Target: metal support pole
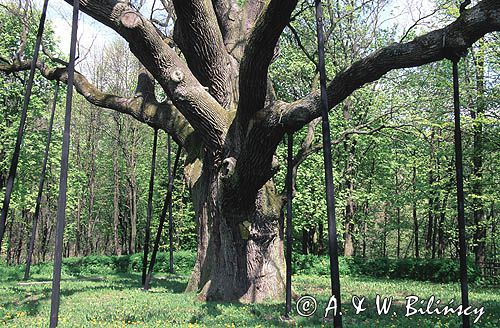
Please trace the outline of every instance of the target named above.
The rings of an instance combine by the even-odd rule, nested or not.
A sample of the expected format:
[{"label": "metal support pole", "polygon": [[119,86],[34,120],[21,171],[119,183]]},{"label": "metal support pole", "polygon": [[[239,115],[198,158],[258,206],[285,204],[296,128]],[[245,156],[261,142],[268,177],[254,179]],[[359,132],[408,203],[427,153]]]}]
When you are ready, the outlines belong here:
[{"label": "metal support pole", "polygon": [[[465,232],[465,226],[466,226],[464,210],[463,172],[463,165],[462,146],[460,120],[459,84],[458,75],[458,63],[459,59],[453,60],[453,81],[454,115],[454,120],[455,162],[457,189],[457,209],[458,219],[459,241],[460,282],[461,286],[461,292],[462,306],[465,310],[469,305],[468,292],[467,265],[467,248]],[[462,317],[462,328],[470,328],[470,320],[469,316],[464,314]]]},{"label": "metal support pole", "polygon": [[174,171],[172,174],[171,165],[171,154],[172,150],[171,143],[171,138],[169,134],[168,139],[168,173],[169,185],[170,199],[168,203],[168,207],[169,237],[169,273],[174,274],[173,261],[174,263],[173,254],[173,229],[172,202],[172,198],[173,182],[175,178],[175,170],[180,152],[181,148],[179,146],[175,161],[174,167]]},{"label": "metal support pole", "polygon": [[[152,276],[153,271],[160,242],[162,232],[166,217],[167,208],[171,208],[172,201],[173,185],[174,180],[179,160],[182,149],[179,145],[176,155],[174,165],[173,174],[169,176],[169,181],[167,194],[165,198],[164,203],[156,236],[155,242],[149,267],[144,286],[144,290],[148,290]],[[171,260],[170,265],[173,270],[173,252],[171,255]]]},{"label": "metal support pole", "polygon": [[293,187],[293,178],[292,174],[293,162],[293,134],[289,132],[288,137],[287,166],[287,175],[286,179],[287,191],[287,204],[286,227],[286,300],[285,313],[284,315],[285,319],[289,319],[291,317],[289,315],[291,311],[291,302],[292,290],[291,286],[292,264],[292,220],[293,216],[292,209]]},{"label": "metal support pole", "polygon": [[148,257],[150,237],[150,231],[151,221],[153,206],[152,201],[153,203],[154,179],[156,163],[156,156],[158,133],[158,129],[154,129],[154,134],[153,147],[152,154],[151,167],[151,171],[149,183],[148,203],[147,214],[147,218],[145,230],[145,236],[143,257],[142,278],[142,285],[145,286],[146,281],[147,269]]},{"label": "metal support pole", "polygon": [[323,9],[322,9],[321,0],[315,0],[316,10],[318,49],[319,60],[318,67],[320,74],[321,105],[322,119],[323,151],[324,161],[328,224],[329,250],[331,277],[331,284],[332,294],[335,298],[337,303],[337,311],[334,312],[334,326],[338,328],[342,328],[340,284],[338,256],[335,209],[335,200],[333,180],[333,170],[331,150],[331,145],[330,128],[328,118],[328,104],[326,84],[325,54],[324,47]]},{"label": "metal support pole", "polygon": [[61,154],[61,167],[57,216],[55,241],[54,262],[51,302],[50,328],[55,328],[58,323],[58,317],[60,301],[60,286],[63,248],[63,240],[65,221],[65,214],[67,199],[67,192],[68,168],[70,144],[70,138],[71,118],[75,60],[76,56],[76,49],[79,6],[79,0],[74,0],[73,5],[72,31],[71,35],[70,56],[67,72],[68,72],[66,106],[62,151]]}]

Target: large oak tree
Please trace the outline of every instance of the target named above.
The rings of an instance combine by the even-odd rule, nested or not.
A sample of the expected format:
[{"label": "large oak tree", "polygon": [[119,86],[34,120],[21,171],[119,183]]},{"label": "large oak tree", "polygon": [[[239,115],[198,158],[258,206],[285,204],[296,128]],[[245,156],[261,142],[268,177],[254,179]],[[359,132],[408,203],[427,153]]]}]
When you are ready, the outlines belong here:
[{"label": "large oak tree", "polygon": [[[129,43],[130,49],[147,70],[139,76],[136,94],[132,97],[102,93],[78,72],[74,81],[77,91],[93,104],[128,114],[140,121],[169,133],[188,155],[184,167],[186,180],[191,189],[198,230],[198,245],[197,260],[187,289],[197,291],[202,298],[210,300],[237,300],[253,302],[280,297],[284,290],[284,265],[280,215],[284,199],[271,180],[279,168],[275,153],[278,144],[286,133],[297,131],[320,116],[319,93],[314,91],[302,99],[289,103],[276,99],[268,73],[280,37],[297,5],[298,0],[248,0],[243,2],[234,0],[184,0],[160,1],[175,18],[173,40],[162,34],[153,21],[144,16],[128,1],[106,0],[80,0],[80,7],[82,11],[114,30]],[[332,78],[328,88],[328,107],[333,108],[357,89],[394,69],[417,66],[462,55],[472,44],[487,33],[500,30],[500,0],[483,0],[465,12],[449,25],[416,38],[410,42],[391,44],[358,61]],[[8,73],[29,69],[30,59],[0,60],[0,70]],[[36,65],[46,79],[66,81],[65,67],[53,69],[40,62]],[[153,80],[157,82],[169,97],[161,103],[155,97]],[[174,48],[180,49],[182,56]]]}]

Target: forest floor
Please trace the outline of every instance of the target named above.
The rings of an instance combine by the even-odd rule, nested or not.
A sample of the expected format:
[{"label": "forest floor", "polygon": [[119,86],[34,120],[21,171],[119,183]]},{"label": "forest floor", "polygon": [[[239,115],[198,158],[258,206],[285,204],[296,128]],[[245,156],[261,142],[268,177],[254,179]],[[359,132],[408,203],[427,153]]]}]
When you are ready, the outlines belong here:
[{"label": "forest floor", "polygon": [[[87,277],[63,276],[59,327],[66,327],[271,327],[297,326],[302,327],[331,327],[332,323],[322,319],[329,301],[329,277],[298,275],[293,277],[293,286],[297,295],[310,295],[317,298],[317,311],[311,317],[300,317],[293,301],[293,322],[284,323],[280,318],[284,307],[283,303],[271,302],[262,304],[206,303],[197,300],[195,294],[183,293],[189,277],[182,275],[157,275],[149,292],[142,291],[139,285],[141,275],[134,273],[124,273]],[[343,322],[345,327],[460,327],[461,319],[455,314],[416,314],[406,317],[406,297],[414,295],[420,298],[412,307],[425,309],[428,300],[434,294],[435,300],[431,310],[436,308],[435,303],[440,299],[440,309],[454,299],[451,307],[456,308],[460,303],[459,284],[441,284],[403,280],[394,280],[359,277],[343,277],[341,281],[343,302]],[[50,299],[51,291],[50,274],[37,274],[27,283],[21,282],[16,278],[9,278],[4,270],[0,277],[0,326],[13,327],[47,327],[50,310]],[[484,313],[473,327],[500,327],[500,289],[470,286],[470,304],[475,308],[484,307]],[[393,297],[392,306],[387,314],[377,315],[376,294],[382,297]],[[366,298],[362,305],[366,310],[356,315],[352,301],[354,295]],[[472,322],[478,317],[479,312],[470,316]],[[425,303],[417,306],[421,300]]]}]

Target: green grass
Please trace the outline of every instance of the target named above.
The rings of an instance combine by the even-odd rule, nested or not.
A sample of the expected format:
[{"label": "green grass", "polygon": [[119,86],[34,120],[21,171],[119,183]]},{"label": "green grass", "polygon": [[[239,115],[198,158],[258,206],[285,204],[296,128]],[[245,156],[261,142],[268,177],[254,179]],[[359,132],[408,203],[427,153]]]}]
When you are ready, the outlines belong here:
[{"label": "green grass", "polygon": [[[158,274],[149,293],[139,289],[140,274],[136,273],[111,273],[89,276],[75,276],[67,271],[63,276],[60,316],[60,327],[123,327],[127,326],[142,327],[281,327],[290,325],[281,322],[279,317],[283,310],[283,303],[271,302],[263,304],[207,303],[198,301],[195,294],[183,293],[189,276]],[[424,298],[434,295],[445,304],[453,297],[460,304],[460,293],[458,284],[443,284],[405,280],[392,280],[379,278],[343,277],[341,281],[343,302],[344,327],[460,327],[460,318],[455,315],[442,316],[432,315],[416,315],[405,319],[403,304],[405,296],[414,295]],[[18,285],[21,268],[0,267],[0,326],[13,327],[47,327],[50,309],[51,284]],[[293,286],[298,295],[312,295],[318,298],[318,310],[312,317],[302,318],[295,313],[295,304],[293,318],[295,326],[310,327],[333,326],[320,318],[328,302],[329,280],[328,276],[294,275]],[[500,295],[498,289],[477,287],[473,286],[470,292],[470,303],[474,306],[484,306],[486,312],[474,327],[500,327]],[[377,316],[374,301],[376,294],[394,297],[395,304],[388,315]],[[352,295],[366,296],[366,312],[354,316],[354,310],[350,302]],[[47,281],[50,277],[49,267],[35,267],[31,282]]]}]

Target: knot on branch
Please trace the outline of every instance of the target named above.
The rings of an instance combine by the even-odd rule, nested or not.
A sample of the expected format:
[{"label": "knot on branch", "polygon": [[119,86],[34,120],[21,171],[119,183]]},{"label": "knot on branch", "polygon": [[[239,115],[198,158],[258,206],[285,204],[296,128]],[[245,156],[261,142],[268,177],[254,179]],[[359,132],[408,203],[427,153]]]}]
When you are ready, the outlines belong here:
[{"label": "knot on branch", "polygon": [[222,165],[221,172],[222,178],[226,179],[230,178],[234,174],[237,161],[234,157],[230,157],[223,160]]},{"label": "knot on branch", "polygon": [[139,15],[136,12],[132,11],[128,11],[124,13],[120,16],[120,21],[124,27],[131,29],[136,27],[141,23],[141,19]]},{"label": "knot on branch", "polygon": [[170,76],[171,80],[176,83],[180,83],[184,78],[184,74],[181,70],[177,69],[173,71]]}]

